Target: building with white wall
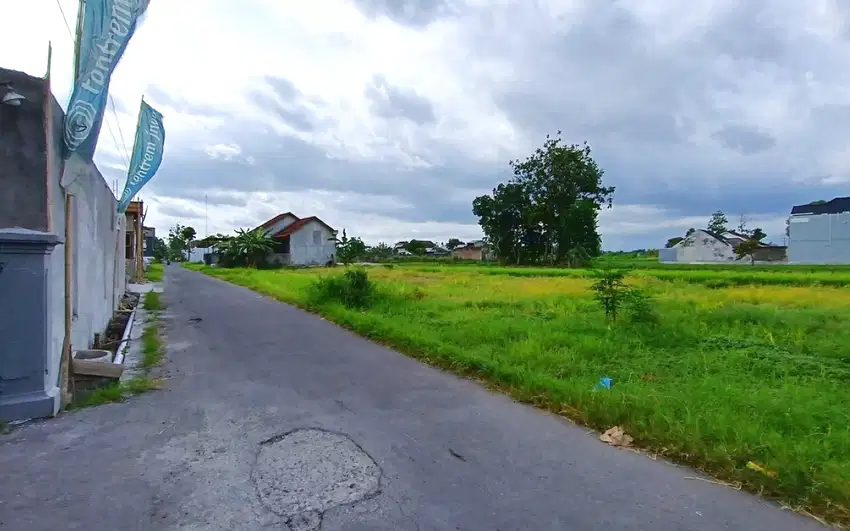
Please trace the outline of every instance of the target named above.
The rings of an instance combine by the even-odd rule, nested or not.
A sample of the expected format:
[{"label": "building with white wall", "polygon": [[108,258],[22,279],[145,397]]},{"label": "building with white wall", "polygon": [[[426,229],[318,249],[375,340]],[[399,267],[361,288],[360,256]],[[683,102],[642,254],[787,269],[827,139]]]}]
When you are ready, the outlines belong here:
[{"label": "building with white wall", "polygon": [[11,70],[0,69],[0,83],[22,96],[14,106],[0,104],[0,207],[0,420],[43,417],[55,414],[60,406],[60,368],[64,351],[92,348],[95,333],[104,333],[125,291],[124,217],[117,215],[117,200],[95,165],[76,156],[63,160],[63,111],[50,92],[47,80]]},{"label": "building with white wall", "polygon": [[840,197],[827,202],[823,201],[793,207],[789,220],[789,234],[788,255],[789,263],[796,264],[850,264],[850,197]]},{"label": "building with white wall", "polygon": [[336,243],[332,240],[336,235],[336,231],[316,216],[300,218],[289,212],[274,217],[260,226],[270,236],[278,242],[274,251],[273,261],[286,265],[325,265],[335,261],[336,251]]},{"label": "building with white wall", "polygon": [[[735,250],[749,236],[732,231],[719,234],[705,230],[695,230],[674,246],[667,249],[659,249],[659,262],[664,263],[689,263],[693,264],[728,263],[750,263],[746,260],[740,261]],[[754,262],[765,263],[784,262],[786,258],[786,250],[785,246],[778,246],[759,242],[758,248],[753,252]]]}]

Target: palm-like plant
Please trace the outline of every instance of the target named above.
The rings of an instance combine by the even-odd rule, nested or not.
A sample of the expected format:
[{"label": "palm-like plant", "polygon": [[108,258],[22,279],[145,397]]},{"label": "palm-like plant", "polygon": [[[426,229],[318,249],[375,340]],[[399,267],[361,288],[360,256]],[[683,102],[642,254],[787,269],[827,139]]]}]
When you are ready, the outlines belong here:
[{"label": "palm-like plant", "polygon": [[259,228],[249,230],[243,229],[237,229],[235,236],[226,243],[223,252],[236,260],[243,261],[248,267],[257,268],[261,262],[274,248],[276,241],[266,233],[265,229]]}]

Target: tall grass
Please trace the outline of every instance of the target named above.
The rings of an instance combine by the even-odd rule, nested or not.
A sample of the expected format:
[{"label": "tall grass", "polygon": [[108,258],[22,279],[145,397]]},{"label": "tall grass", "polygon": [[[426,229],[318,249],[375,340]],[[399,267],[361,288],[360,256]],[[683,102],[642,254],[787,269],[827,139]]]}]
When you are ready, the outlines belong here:
[{"label": "tall grass", "polygon": [[[850,523],[850,336],[850,290],[791,282],[714,286],[642,271],[625,280],[653,298],[658,320],[652,326],[626,320],[609,323],[588,289],[592,280],[569,269],[557,275],[491,274],[469,268],[375,267],[368,271],[382,293],[393,295],[377,299],[368,310],[350,309],[336,302],[317,303],[308,296],[315,277],[332,274],[324,270],[298,271],[258,271],[199,268],[204,272],[314,310],[343,325],[432,363],[491,383],[516,397],[599,429],[621,424],[643,447],[790,504],[840,522]],[[614,379],[613,389],[594,391],[594,385],[603,375]],[[746,468],[751,460],[776,473],[775,478]],[[716,271],[717,280],[735,279],[736,272]]]}]

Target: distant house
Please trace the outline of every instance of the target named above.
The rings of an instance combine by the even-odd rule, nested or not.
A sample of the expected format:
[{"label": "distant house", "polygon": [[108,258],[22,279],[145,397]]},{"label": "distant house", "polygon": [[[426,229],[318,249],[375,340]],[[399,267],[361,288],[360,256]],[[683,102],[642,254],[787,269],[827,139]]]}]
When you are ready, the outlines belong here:
[{"label": "distant house", "polygon": [[410,256],[417,253],[412,252],[408,250],[410,246],[415,244],[417,248],[420,243],[425,255],[430,256],[441,256],[448,255],[449,251],[441,247],[429,240],[418,240],[414,239],[409,241],[399,241],[394,245],[393,250],[395,254],[405,256]]},{"label": "distant house", "polygon": [[452,252],[452,257],[465,260],[484,260],[487,256],[487,248],[485,244],[482,240],[478,240],[467,243],[463,246],[455,248]]},{"label": "distant house", "polygon": [[156,243],[157,245],[155,228],[143,226],[142,228],[143,232],[143,257],[154,257],[156,250]]},{"label": "distant house", "polygon": [[[659,261],[663,263],[734,263],[737,259],[735,252],[736,247],[748,238],[746,235],[735,232],[728,232],[720,234],[705,230],[697,230],[671,248],[659,250]],[[759,262],[777,262],[784,261],[786,257],[786,248],[782,246],[776,246],[768,244],[761,244],[754,254],[755,260]]]},{"label": "distant house", "polygon": [[332,239],[337,235],[335,230],[316,216],[300,218],[289,211],[267,221],[258,227],[264,230],[270,236],[277,241],[271,261],[286,265],[325,265],[335,260],[336,244]]},{"label": "distant house", "polygon": [[817,202],[793,207],[789,219],[789,235],[788,255],[789,263],[802,264],[850,264],[850,197],[840,197],[827,202]]}]

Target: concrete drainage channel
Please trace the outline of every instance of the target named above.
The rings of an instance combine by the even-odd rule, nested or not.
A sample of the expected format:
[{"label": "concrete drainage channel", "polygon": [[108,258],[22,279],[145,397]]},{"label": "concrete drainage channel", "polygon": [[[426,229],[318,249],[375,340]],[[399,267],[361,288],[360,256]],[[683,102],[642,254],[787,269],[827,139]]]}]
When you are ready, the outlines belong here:
[{"label": "concrete drainage channel", "polygon": [[293,531],[317,531],[321,529],[323,514],[334,507],[353,505],[378,495],[381,489],[382,470],[368,454],[346,435],[314,428],[304,428],[285,433],[262,442],[252,472],[252,479],[261,503],[271,512],[281,517],[286,525]]},{"label": "concrete drainage channel", "polygon": [[[110,350],[92,349],[78,350],[74,351],[73,356],[75,387],[81,391],[91,391],[106,383],[120,379],[124,372],[124,359],[130,337],[136,318],[138,306],[131,311],[113,358],[113,354]],[[140,298],[137,304],[142,304]]]},{"label": "concrete drainage channel", "polygon": [[146,294],[151,291],[162,292],[161,288],[155,284],[129,284],[128,293],[137,297],[135,306],[130,311],[114,355],[110,350],[91,349],[75,350],[73,355],[75,385],[78,391],[87,392],[92,391],[110,382],[120,381],[125,382],[136,376],[139,371],[134,368],[140,356],[138,340],[141,336],[141,332],[133,338],[133,332],[141,327],[136,324],[137,320],[144,320],[146,313],[142,307]]}]

